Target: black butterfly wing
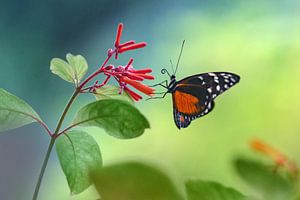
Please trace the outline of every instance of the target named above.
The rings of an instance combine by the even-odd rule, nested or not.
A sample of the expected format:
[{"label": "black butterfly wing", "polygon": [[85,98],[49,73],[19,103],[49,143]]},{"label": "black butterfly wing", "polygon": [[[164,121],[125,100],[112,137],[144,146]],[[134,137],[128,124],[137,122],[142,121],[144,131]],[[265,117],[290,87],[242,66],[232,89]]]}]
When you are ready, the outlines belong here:
[{"label": "black butterfly wing", "polygon": [[210,72],[208,73],[204,73],[191,76],[178,81],[178,83],[194,85],[200,85],[206,88],[207,90],[211,95],[214,100],[218,95],[219,95],[233,86],[239,82],[240,78],[239,76],[233,73],[225,72]]},{"label": "black butterfly wing", "polygon": [[239,82],[240,78],[238,75],[232,73],[224,72],[211,72],[207,73],[199,74],[185,78],[177,82],[175,90],[173,93],[173,111],[174,119],[175,123],[178,128],[186,128],[190,124],[192,120],[203,116],[207,114],[214,108],[214,104],[213,100],[219,95],[234,85]]}]

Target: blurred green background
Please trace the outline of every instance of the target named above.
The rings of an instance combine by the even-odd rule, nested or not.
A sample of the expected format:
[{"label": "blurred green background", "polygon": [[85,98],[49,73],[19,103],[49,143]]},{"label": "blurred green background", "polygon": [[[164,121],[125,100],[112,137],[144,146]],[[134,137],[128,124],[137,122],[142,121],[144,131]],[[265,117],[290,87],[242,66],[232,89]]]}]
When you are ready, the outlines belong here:
[{"label": "blurred green background", "polygon": [[[102,130],[95,128],[90,129],[100,145],[105,165],[128,160],[142,160],[157,166],[169,174],[182,191],[184,179],[197,178],[216,181],[236,188],[246,194],[252,193],[233,170],[232,161],[237,155],[251,155],[248,144],[252,138],[261,138],[280,149],[296,161],[300,162],[299,136],[300,132],[299,116],[300,105],[298,88],[300,75],[300,2],[296,0],[263,1],[259,0],[247,1],[230,0],[210,1],[178,1],[164,0],[158,1],[118,0],[112,1],[86,0],[60,1],[56,0],[34,1],[25,0],[1,1],[0,12],[0,86],[30,103],[53,130],[60,113],[73,90],[73,86],[50,73],[49,64],[52,57],[64,57],[66,53],[81,54],[88,59],[91,73],[102,62],[106,55],[106,50],[112,46],[115,36],[116,27],[119,22],[124,22],[123,42],[129,39],[148,42],[148,46],[142,50],[127,53],[121,56],[114,64],[124,64],[131,57],[135,57],[135,67],[149,67],[153,68],[157,83],[169,77],[159,74],[162,67],[170,68],[169,59],[177,60],[182,40],[187,40],[177,75],[178,79],[197,73],[212,71],[230,71],[241,75],[241,82],[230,90],[217,98],[215,110],[210,114],[193,122],[189,128],[179,131],[173,121],[171,96],[161,100],[143,101],[137,105],[150,121],[151,127],[142,137],[130,140],[119,140],[106,135]],[[0,199],[30,199],[32,195],[49,139],[37,124],[0,134]],[[71,196],[63,173],[59,165],[56,155],[53,151],[39,195],[42,200],[63,199],[94,199],[95,192],[92,188],[77,196]],[[77,108],[92,100],[92,96],[82,96],[75,104],[66,121],[70,121]]]}]

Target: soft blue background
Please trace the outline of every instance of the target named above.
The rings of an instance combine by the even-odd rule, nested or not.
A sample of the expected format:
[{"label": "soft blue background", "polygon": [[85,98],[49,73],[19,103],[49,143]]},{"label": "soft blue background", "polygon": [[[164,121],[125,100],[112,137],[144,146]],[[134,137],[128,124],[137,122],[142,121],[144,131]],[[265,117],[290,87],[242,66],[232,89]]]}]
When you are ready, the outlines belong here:
[{"label": "soft blue background", "polygon": [[[143,101],[137,105],[148,118],[152,128],[139,138],[131,140],[119,140],[109,137],[102,130],[90,128],[100,145],[105,165],[123,160],[133,159],[144,160],[155,164],[167,172],[182,190],[182,181],[187,178],[198,178],[217,181],[236,188],[247,194],[252,193],[235,173],[231,161],[238,155],[252,154],[248,146],[250,140],[257,137],[263,139],[280,149],[296,161],[300,161],[299,135],[300,131],[299,116],[300,40],[300,2],[296,0],[262,1],[258,0],[248,1],[173,1],[169,0],[159,1],[106,1],[86,0],[60,1],[56,0],[36,1],[25,1],[11,0],[0,3],[0,86],[24,99],[34,107],[53,130],[62,109],[73,91],[73,86],[67,83],[50,73],[49,64],[52,57],[64,57],[66,53],[81,54],[87,58],[92,73],[103,60],[107,50],[113,43],[117,24],[122,21],[125,26],[123,40],[133,39],[148,42],[147,48],[125,54],[115,64],[125,64],[130,57],[135,57],[135,67],[152,67],[158,82],[168,77],[160,74],[160,69],[164,67],[170,68],[169,59],[177,60],[182,40],[186,39],[186,44],[177,75],[178,78],[207,71],[231,71],[241,75],[241,82],[216,100],[215,110],[209,115],[193,122],[189,128],[178,131],[173,123],[171,97],[156,101]],[[0,134],[0,199],[30,199],[39,172],[49,139],[38,125],[35,124]],[[55,152],[53,152],[45,176],[40,193],[40,199],[95,199],[93,188],[78,196],[70,196],[66,180],[59,165]],[[75,104],[67,120],[70,121],[77,108],[92,100],[92,97],[83,96]]]}]

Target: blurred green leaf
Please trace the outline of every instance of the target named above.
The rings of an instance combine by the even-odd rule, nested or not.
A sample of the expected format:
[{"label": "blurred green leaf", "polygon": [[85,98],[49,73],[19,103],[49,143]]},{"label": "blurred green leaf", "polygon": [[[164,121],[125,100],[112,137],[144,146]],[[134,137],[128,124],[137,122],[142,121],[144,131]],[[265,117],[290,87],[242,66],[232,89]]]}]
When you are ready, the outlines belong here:
[{"label": "blurred green leaf", "polygon": [[79,110],[73,122],[73,125],[90,126],[95,126],[103,128],[112,136],[119,138],[125,139],[137,137],[143,134],[144,130],[150,127],[149,123],[145,117],[140,113],[138,109],[131,104],[125,101],[113,99],[104,99],[89,104]]},{"label": "blurred green leaf", "polygon": [[96,89],[96,93],[94,93],[97,100],[108,99],[118,99],[128,101],[128,102],[133,103],[133,101],[131,97],[124,91],[123,90],[122,94],[119,94],[119,87],[111,85],[105,85],[100,88]]},{"label": "blurred green leaf", "polygon": [[102,160],[100,150],[98,145],[94,138],[85,132],[80,130],[73,130],[68,132],[67,132],[59,137],[56,142],[56,148],[60,163],[68,182],[69,187],[72,193],[77,194],[83,191],[92,184],[89,176],[91,171],[102,166]]},{"label": "blurred green leaf", "polygon": [[156,168],[143,163],[135,162],[127,162],[125,163],[120,163],[105,167],[98,171],[94,172],[92,177],[96,188],[102,198],[106,200],[183,200],[182,196],[181,196],[172,182],[168,176]]},{"label": "blurred green leaf", "polygon": [[88,65],[84,57],[80,55],[75,56],[69,53],[66,56],[68,63],[63,60],[59,58],[53,58],[51,61],[50,65],[50,69],[53,73],[57,75],[66,81],[74,83],[77,86],[85,74],[88,68]]},{"label": "blurred green leaf", "polygon": [[286,199],[290,199],[292,190],[291,184],[285,179],[278,174],[273,172],[271,168],[267,167],[260,163],[255,161],[240,158],[235,161],[235,165],[236,169],[239,174],[249,185],[255,189],[260,192],[264,199],[281,200]]},{"label": "blurred green leaf", "polygon": [[76,82],[74,83],[77,85],[79,83],[86,73],[88,69],[88,65],[86,59],[81,55],[73,55],[70,53],[69,52],[66,56],[66,58],[68,62],[72,67],[73,68],[75,77],[74,78]]},{"label": "blurred green leaf", "polygon": [[209,181],[194,180],[190,180],[185,183],[188,200],[244,200],[249,199],[244,196],[244,195],[232,188],[226,187],[218,183]]},{"label": "blurred green leaf", "polygon": [[34,122],[42,121],[41,120],[37,113],[33,110],[33,108],[24,101],[19,98],[16,96],[0,88],[0,131],[4,131],[20,127],[24,125]]}]

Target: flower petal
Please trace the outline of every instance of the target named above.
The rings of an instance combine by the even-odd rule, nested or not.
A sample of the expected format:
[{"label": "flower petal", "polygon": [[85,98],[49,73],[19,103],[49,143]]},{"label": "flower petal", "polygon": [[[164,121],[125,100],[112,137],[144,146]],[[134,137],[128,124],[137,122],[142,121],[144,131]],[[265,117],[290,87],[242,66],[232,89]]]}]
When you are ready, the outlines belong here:
[{"label": "flower petal", "polygon": [[131,72],[125,72],[124,75],[133,80],[142,81],[144,80],[144,77],[139,75],[140,74],[129,73]]},{"label": "flower petal", "polygon": [[138,101],[143,98],[138,94],[133,91],[127,87],[124,87],[124,91],[125,91],[136,101]]},{"label": "flower petal", "polygon": [[270,146],[259,140],[252,140],[250,144],[253,149],[258,151],[272,158],[276,163],[276,164],[280,165],[284,165],[287,161],[287,157],[282,153],[274,148]]},{"label": "flower petal", "polygon": [[127,78],[129,77],[124,77],[124,75],[121,79],[121,81],[123,81],[125,83],[129,84],[136,89],[150,96],[154,93],[154,89],[143,84],[137,81]]},{"label": "flower petal", "polygon": [[152,71],[152,69],[150,68],[146,68],[144,69],[137,69],[139,70],[133,69],[129,69],[130,72],[142,74],[151,73]]},{"label": "flower petal", "polygon": [[135,44],[135,41],[133,40],[131,40],[129,41],[119,45],[118,47],[120,48],[123,47],[130,45]]},{"label": "flower petal", "polygon": [[118,48],[119,46],[122,33],[123,28],[123,24],[121,22],[118,26],[116,38],[115,43],[115,47]]},{"label": "flower petal", "polygon": [[132,50],[145,47],[147,44],[146,42],[140,42],[142,43],[138,43],[134,44],[119,48],[118,52],[121,53],[126,52],[124,51]]}]

